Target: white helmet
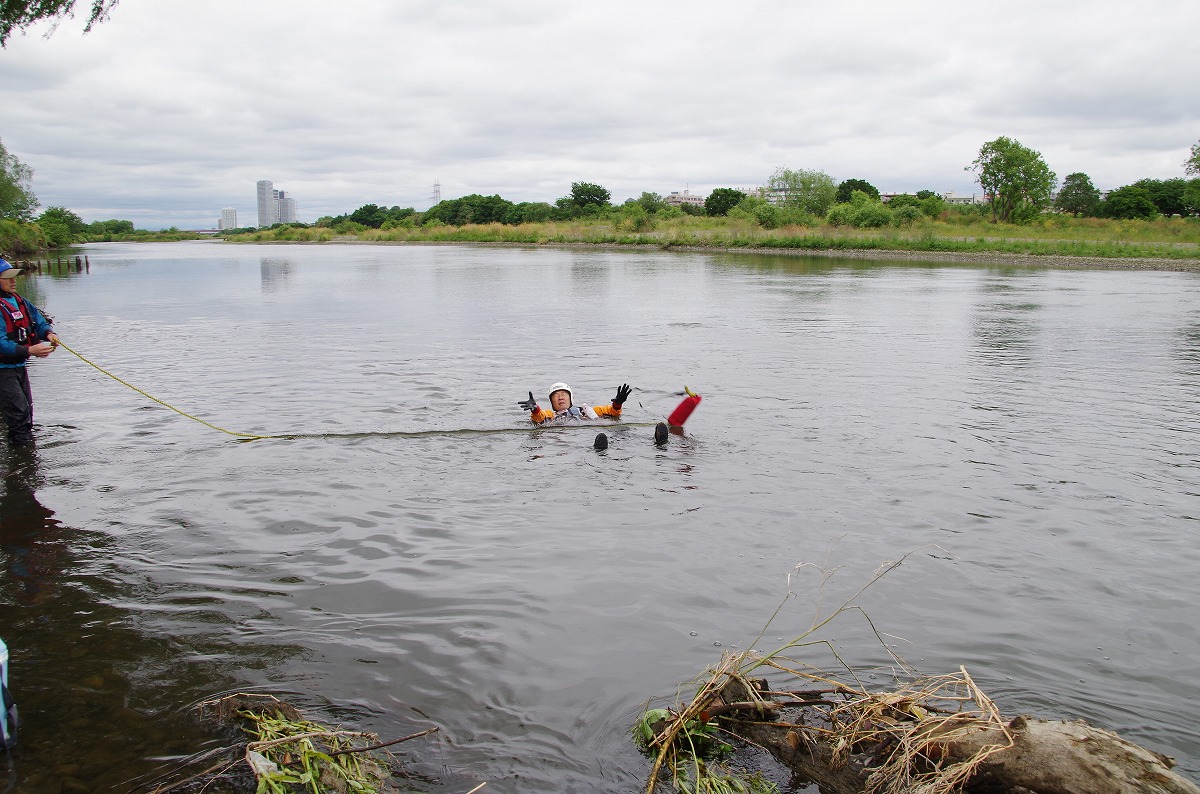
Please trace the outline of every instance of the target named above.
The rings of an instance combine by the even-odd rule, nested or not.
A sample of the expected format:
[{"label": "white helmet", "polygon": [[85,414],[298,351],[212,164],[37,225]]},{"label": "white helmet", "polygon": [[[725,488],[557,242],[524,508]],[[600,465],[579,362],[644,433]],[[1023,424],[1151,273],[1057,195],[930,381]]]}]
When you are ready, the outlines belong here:
[{"label": "white helmet", "polygon": [[566,391],[573,405],[573,394],[571,388],[566,383],[558,382],[551,386],[548,393],[548,397],[552,397],[553,394],[558,391]]}]

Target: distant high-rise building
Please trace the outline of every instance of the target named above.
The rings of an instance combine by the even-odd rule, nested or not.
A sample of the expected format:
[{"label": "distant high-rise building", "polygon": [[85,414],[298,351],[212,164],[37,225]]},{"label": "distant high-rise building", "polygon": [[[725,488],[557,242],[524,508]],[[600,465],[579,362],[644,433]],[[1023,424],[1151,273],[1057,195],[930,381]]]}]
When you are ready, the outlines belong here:
[{"label": "distant high-rise building", "polygon": [[268,180],[259,180],[257,184],[258,222],[259,227],[266,227],[278,223],[293,223],[297,221],[297,213],[295,199],[288,197],[284,191],[273,189],[273,183]]},{"label": "distant high-rise building", "polygon": [[218,225],[218,229],[222,230],[238,228],[237,215],[236,209],[231,207],[226,207],[221,210],[221,216]]},{"label": "distant high-rise building", "polygon": [[288,197],[284,191],[278,191],[277,203],[278,219],[280,223],[294,223],[297,221],[296,212],[296,204],[295,199]]},{"label": "distant high-rise building", "polygon": [[278,221],[278,207],[275,200],[272,182],[268,180],[259,180],[257,184],[257,210],[259,227],[269,227]]}]

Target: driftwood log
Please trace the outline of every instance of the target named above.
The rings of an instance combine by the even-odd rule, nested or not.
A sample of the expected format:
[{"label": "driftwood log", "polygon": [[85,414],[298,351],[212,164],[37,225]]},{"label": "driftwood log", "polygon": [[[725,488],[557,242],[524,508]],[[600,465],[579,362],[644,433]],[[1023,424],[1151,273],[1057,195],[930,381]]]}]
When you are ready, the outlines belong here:
[{"label": "driftwood log", "polygon": [[[1200,788],[1170,770],[1175,761],[1082,722],[1047,721],[1018,716],[1005,724],[980,727],[956,720],[953,714],[936,715],[916,709],[908,714],[927,715],[928,719],[913,717],[903,742],[920,746],[904,760],[915,771],[951,768],[957,763],[964,772],[960,790],[972,794],[1200,794]],[[823,794],[943,790],[886,777],[889,764],[895,770],[896,733],[868,732],[872,739],[839,746],[837,732],[817,727],[811,706],[821,706],[823,695],[783,698],[748,689],[745,679],[731,678],[707,707],[708,715],[718,720],[725,731],[763,748],[799,776],[815,783]]]}]

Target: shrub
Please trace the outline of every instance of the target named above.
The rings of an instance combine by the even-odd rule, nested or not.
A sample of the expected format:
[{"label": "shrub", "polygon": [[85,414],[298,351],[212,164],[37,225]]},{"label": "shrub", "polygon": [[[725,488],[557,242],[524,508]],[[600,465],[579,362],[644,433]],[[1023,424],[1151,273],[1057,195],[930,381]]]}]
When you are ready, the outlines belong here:
[{"label": "shrub", "polygon": [[43,230],[35,224],[27,224],[12,220],[2,219],[0,223],[0,251],[9,256],[32,254],[46,248],[46,238]]},{"label": "shrub", "polygon": [[778,228],[781,224],[781,214],[778,208],[768,202],[762,202],[764,203],[754,209],[753,213],[756,220],[761,227],[767,229],[773,229]]},{"label": "shrub", "polygon": [[826,222],[830,225],[835,227],[852,225],[851,217],[853,214],[853,207],[849,204],[843,203],[832,206],[826,216]]},{"label": "shrub", "polygon": [[851,204],[852,210],[851,221],[855,227],[878,228],[891,225],[892,221],[892,213],[886,206],[877,201],[868,200],[857,205]]},{"label": "shrub", "polygon": [[892,209],[893,222],[899,226],[910,226],[924,217],[923,211],[914,204],[905,204],[893,210]]},{"label": "shrub", "polygon": [[357,234],[365,230],[367,227],[360,223],[347,220],[337,222],[333,227],[333,231],[339,235]]},{"label": "shrub", "polygon": [[621,215],[614,225],[619,230],[633,232],[647,232],[652,230],[655,225],[654,219],[640,203],[632,202],[622,208]]},{"label": "shrub", "polygon": [[787,226],[806,226],[810,227],[819,225],[819,219],[807,211],[799,208],[791,207],[778,207],[778,214],[780,225]]},{"label": "shrub", "polygon": [[935,219],[941,216],[948,206],[946,201],[941,197],[936,195],[932,195],[919,199],[919,210],[931,219]]}]

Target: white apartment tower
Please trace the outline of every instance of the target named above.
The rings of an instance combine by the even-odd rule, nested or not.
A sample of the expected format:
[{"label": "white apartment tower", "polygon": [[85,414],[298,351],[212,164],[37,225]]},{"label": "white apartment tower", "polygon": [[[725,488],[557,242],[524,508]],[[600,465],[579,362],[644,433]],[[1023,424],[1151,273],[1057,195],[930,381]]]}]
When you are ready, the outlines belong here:
[{"label": "white apartment tower", "polygon": [[268,227],[279,222],[278,205],[275,198],[272,182],[268,180],[259,180],[257,184],[257,211],[259,227]]},{"label": "white apartment tower", "polygon": [[237,208],[227,207],[221,210],[221,216],[218,225],[218,230],[224,230],[238,228],[237,217]]},{"label": "white apartment tower", "polygon": [[297,211],[295,199],[288,197],[285,191],[273,189],[273,183],[268,180],[259,180],[257,187],[258,227],[268,227],[277,223],[293,223],[297,221]]},{"label": "white apartment tower", "polygon": [[294,223],[297,221],[296,212],[296,204],[295,199],[288,197],[283,190],[277,192],[276,202],[278,222],[285,223]]}]

